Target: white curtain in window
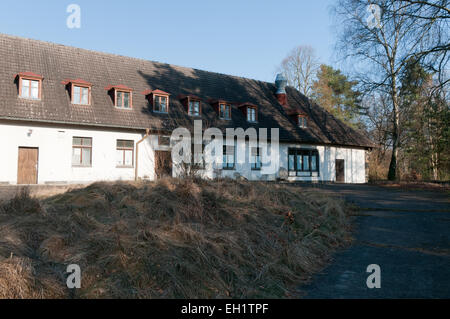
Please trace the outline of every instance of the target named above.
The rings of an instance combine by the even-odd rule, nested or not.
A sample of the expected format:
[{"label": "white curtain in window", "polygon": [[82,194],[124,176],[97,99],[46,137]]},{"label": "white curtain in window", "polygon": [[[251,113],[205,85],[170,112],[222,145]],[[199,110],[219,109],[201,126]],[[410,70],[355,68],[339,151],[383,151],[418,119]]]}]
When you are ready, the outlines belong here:
[{"label": "white curtain in window", "polygon": [[87,105],[89,102],[88,95],[89,97],[89,88],[82,88],[81,103],[82,104]]},{"label": "white curtain in window", "polygon": [[123,93],[124,97],[124,105],[123,103],[124,108],[128,108],[130,107],[129,98],[129,93]]},{"label": "white curtain in window", "polygon": [[161,97],[161,107],[160,111],[162,112],[166,112],[166,107],[167,101],[166,97]]},{"label": "white curtain in window", "polygon": [[24,97],[29,97],[30,83],[30,81],[28,80],[24,80],[23,78],[22,83],[22,89],[21,96]]},{"label": "white curtain in window", "polygon": [[81,163],[81,149],[79,148],[73,148],[72,157],[72,161],[73,165],[80,165]]},{"label": "white curtain in window", "polygon": [[91,165],[91,149],[89,148],[83,148],[82,151],[83,156],[82,157],[82,163],[80,164],[87,166]]},{"label": "white curtain in window", "polygon": [[73,99],[73,103],[75,104],[79,104],[80,102],[80,87],[74,86]]},{"label": "white curtain in window", "polygon": [[116,106],[118,107],[122,107],[123,103],[123,94],[122,92],[118,92],[117,95],[117,102]]},{"label": "white curtain in window", "polygon": [[37,81],[31,81],[31,98],[36,99],[40,98],[39,97],[39,82]]},{"label": "white curtain in window", "polygon": [[123,150],[116,150],[116,165],[119,166],[123,166]]},{"label": "white curtain in window", "polygon": [[132,166],[133,164],[133,151],[129,150],[124,151],[125,153],[125,161],[124,165],[127,166]]}]

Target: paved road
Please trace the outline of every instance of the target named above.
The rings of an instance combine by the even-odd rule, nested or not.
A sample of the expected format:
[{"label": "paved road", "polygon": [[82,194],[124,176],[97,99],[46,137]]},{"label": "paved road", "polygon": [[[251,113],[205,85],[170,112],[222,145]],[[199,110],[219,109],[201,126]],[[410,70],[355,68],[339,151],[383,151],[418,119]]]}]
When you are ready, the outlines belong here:
[{"label": "paved road", "polygon": [[[351,201],[363,208],[356,220],[355,241],[352,246],[336,254],[332,263],[321,273],[315,276],[309,285],[300,288],[306,294],[305,298],[450,298],[450,197],[448,193],[423,191],[404,191],[364,185],[360,186],[350,185],[324,185],[319,187],[325,191],[342,195],[346,200]],[[369,275],[366,271],[369,264],[378,264],[381,268],[381,289],[367,289],[366,280]],[[310,186],[299,186],[309,188]]]}]

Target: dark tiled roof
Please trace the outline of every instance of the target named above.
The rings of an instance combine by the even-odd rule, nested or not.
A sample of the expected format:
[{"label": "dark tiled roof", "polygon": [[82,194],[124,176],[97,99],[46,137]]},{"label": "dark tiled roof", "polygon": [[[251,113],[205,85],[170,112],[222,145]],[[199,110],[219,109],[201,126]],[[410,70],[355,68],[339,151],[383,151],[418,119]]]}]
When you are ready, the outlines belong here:
[{"label": "dark tiled roof", "polygon": [[[177,97],[184,95],[197,96],[202,100],[202,116],[209,125],[221,128],[232,127],[251,127],[280,128],[280,140],[285,141],[353,146],[372,146],[371,142],[358,132],[346,126],[317,105],[313,104],[296,90],[287,87],[287,97],[290,107],[301,110],[309,116],[308,129],[297,128],[286,109],[281,106],[274,95],[276,89],[274,84],[255,80],[171,65],[70,47],[0,34],[0,118],[110,127],[118,127],[134,129],[160,129],[169,126],[173,121],[165,114],[153,113],[145,95],[139,93],[151,90],[161,90],[170,94],[170,118],[183,118],[183,122],[193,122],[186,114],[185,108]],[[30,101],[19,98],[15,76],[22,72],[30,72],[44,76],[41,101]],[[68,79],[82,79],[92,84],[92,105],[88,107],[71,104],[69,94],[62,82]],[[133,110],[123,110],[115,108],[112,100],[105,88],[120,84],[133,89]],[[222,100],[233,102],[232,121],[219,120],[215,110],[207,101]],[[243,102],[258,105],[258,124],[249,124],[238,106]]]}]

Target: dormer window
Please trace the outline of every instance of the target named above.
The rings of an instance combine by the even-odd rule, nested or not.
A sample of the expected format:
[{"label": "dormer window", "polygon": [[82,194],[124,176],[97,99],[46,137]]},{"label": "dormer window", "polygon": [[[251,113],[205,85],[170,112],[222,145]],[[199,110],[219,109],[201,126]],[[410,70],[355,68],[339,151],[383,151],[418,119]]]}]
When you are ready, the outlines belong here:
[{"label": "dormer window", "polygon": [[219,119],[224,120],[231,120],[232,118],[232,103],[228,101],[221,99],[215,100],[217,99],[212,99],[208,101],[210,105],[212,105],[215,111],[217,112]]},{"label": "dormer window", "polygon": [[87,87],[83,87],[74,85],[73,88],[73,94],[72,103],[74,104],[89,105],[89,94],[90,89]]},{"label": "dormer window", "polygon": [[250,122],[255,122],[257,121],[256,108],[254,107],[247,107],[247,121]]},{"label": "dormer window", "polygon": [[178,96],[178,98],[184,107],[189,116],[197,117],[201,116],[202,112],[202,99],[196,96],[192,95],[186,95],[182,94]]},{"label": "dormer window", "polygon": [[147,90],[141,93],[149,100],[154,112],[159,113],[168,113],[169,109],[169,98],[170,94],[166,92],[156,89],[158,90]]},{"label": "dormer window", "polygon": [[230,120],[231,118],[231,105],[229,104],[224,103],[220,103],[219,106],[219,115],[220,119]]},{"label": "dormer window", "polygon": [[71,104],[82,105],[91,105],[91,90],[92,84],[80,79],[75,80],[66,80],[62,82],[70,92],[71,100]]},{"label": "dormer window", "polygon": [[155,95],[154,98],[154,111],[162,113],[167,113],[168,111],[168,98],[167,96]]},{"label": "dormer window", "polygon": [[247,122],[253,123],[257,123],[258,121],[258,106],[251,103],[244,103],[239,106],[247,120]]},{"label": "dormer window", "polygon": [[40,82],[35,80],[23,79],[21,79],[21,96],[22,98],[35,99],[39,99],[39,94]]},{"label": "dormer window", "polygon": [[43,77],[39,75],[29,72],[21,73],[16,75],[19,81],[19,96],[26,99],[41,100],[41,95],[42,83]]},{"label": "dormer window", "polygon": [[298,127],[301,128],[305,129],[307,128],[308,116],[305,112],[299,109],[292,109],[287,112],[288,114]]},{"label": "dormer window", "polygon": [[299,115],[297,119],[298,121],[298,127],[303,128],[307,128],[307,117],[302,115]]},{"label": "dormer window", "polygon": [[123,85],[118,85],[116,86],[110,86],[106,88],[110,93],[110,94],[114,101],[114,105],[116,108],[123,109],[127,110],[132,109],[132,89]]},{"label": "dormer window", "polygon": [[200,116],[200,101],[196,100],[189,99],[189,103],[188,114],[192,116]]},{"label": "dormer window", "polygon": [[121,108],[127,109],[131,108],[131,92],[121,91],[117,90],[116,93],[116,107]]}]

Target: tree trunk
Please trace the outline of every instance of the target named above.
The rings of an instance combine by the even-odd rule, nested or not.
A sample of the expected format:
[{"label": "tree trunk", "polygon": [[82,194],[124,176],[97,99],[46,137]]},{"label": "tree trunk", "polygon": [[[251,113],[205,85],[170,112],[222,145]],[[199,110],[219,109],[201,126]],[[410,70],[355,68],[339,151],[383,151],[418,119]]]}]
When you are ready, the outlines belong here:
[{"label": "tree trunk", "polygon": [[388,175],[388,179],[392,181],[398,180],[399,178],[397,161],[398,161],[399,136],[399,109],[397,91],[396,82],[396,78],[394,75],[392,78],[392,88],[391,86],[392,91],[393,115],[393,125],[392,140],[393,144],[392,155]]}]

